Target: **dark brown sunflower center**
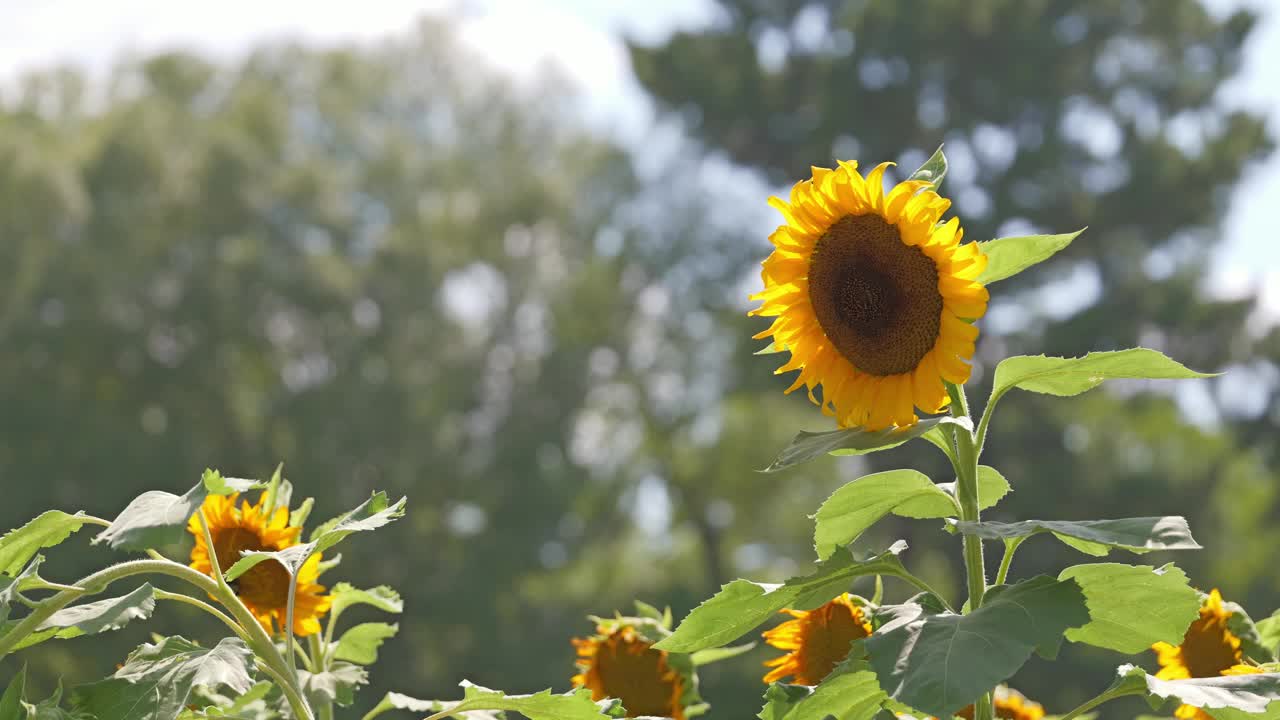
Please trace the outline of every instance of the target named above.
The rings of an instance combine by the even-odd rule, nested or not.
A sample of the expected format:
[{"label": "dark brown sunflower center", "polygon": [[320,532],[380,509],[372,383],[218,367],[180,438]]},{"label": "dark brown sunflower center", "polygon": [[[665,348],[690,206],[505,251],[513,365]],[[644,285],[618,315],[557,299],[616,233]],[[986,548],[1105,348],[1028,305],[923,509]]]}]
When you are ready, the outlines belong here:
[{"label": "dark brown sunflower center", "polygon": [[1186,633],[1182,645],[1182,658],[1192,678],[1215,677],[1225,670],[1239,663],[1241,659],[1241,652],[1230,644],[1225,618],[1203,617],[1192,624]]},{"label": "dark brown sunflower center", "polygon": [[816,243],[809,266],[809,295],[817,320],[835,347],[859,370],[879,377],[912,371],[933,347],[939,334],[943,301],[938,288],[937,265],[918,248],[903,244],[897,229],[876,215],[846,216],[834,223]]},{"label": "dark brown sunflower center", "polygon": [[[287,570],[278,562],[270,559],[260,563],[244,573],[232,584],[241,598],[260,607],[284,606],[287,601],[290,578]],[[250,529],[239,527],[232,527],[212,532],[218,564],[224,571],[241,558],[241,552],[271,550],[262,543],[258,533]]]}]

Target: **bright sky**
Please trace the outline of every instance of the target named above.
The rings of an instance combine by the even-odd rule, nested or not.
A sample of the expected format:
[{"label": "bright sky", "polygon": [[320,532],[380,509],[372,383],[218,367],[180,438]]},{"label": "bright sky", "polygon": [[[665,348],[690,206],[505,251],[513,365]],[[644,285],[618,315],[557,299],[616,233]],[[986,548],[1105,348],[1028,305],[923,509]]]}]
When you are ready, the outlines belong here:
[{"label": "bright sky", "polygon": [[[644,39],[657,38],[674,28],[699,26],[714,16],[707,0],[377,0],[360,3],[318,3],[311,0],[228,0],[218,3],[151,0],[0,0],[0,86],[25,71],[64,61],[102,70],[119,54],[177,47],[191,48],[231,57],[262,40],[285,37],[322,41],[369,40],[404,30],[423,12],[447,12],[463,19],[464,37],[501,66],[518,75],[548,59],[559,63],[585,90],[590,116],[627,135],[642,133],[651,119],[642,93],[630,76],[619,31]],[[1226,220],[1227,252],[1214,270],[1213,289],[1229,294],[1252,288],[1261,288],[1270,317],[1280,317],[1280,246],[1273,241],[1273,206],[1280,201],[1280,161],[1251,168],[1233,200]],[[1209,0],[1219,10],[1243,4],[1264,8],[1265,16],[1248,45],[1245,75],[1223,91],[1224,101],[1266,111],[1274,135],[1280,136],[1280,86],[1271,74],[1280,63],[1280,11],[1265,11],[1268,0]]]}]

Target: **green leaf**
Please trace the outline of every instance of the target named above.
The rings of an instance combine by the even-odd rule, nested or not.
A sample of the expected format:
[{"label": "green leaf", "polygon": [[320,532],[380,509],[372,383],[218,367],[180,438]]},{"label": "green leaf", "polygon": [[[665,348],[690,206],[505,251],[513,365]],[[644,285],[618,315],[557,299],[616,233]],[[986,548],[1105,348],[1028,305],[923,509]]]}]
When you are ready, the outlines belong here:
[{"label": "green leaf", "polygon": [[[364,720],[369,720],[390,710],[406,710],[420,715],[437,713],[456,705],[459,701],[446,702],[435,700],[421,700],[398,693],[388,692],[375,708],[364,716]],[[467,720],[503,720],[506,714],[501,711],[477,711],[468,712]]]},{"label": "green leaf", "polygon": [[327,671],[320,673],[313,673],[303,670],[298,671],[300,684],[312,704],[335,703],[343,707],[350,706],[354,701],[357,688],[367,683],[367,670],[354,664],[339,661],[333,663]]},{"label": "green leaf", "polygon": [[403,602],[398,594],[393,588],[386,586],[379,586],[367,590],[359,589],[345,582],[340,582],[333,586],[331,592],[332,602],[330,612],[333,617],[340,616],[347,608],[360,604],[367,604],[385,612],[397,614],[403,612]]},{"label": "green leaf", "polygon": [[161,638],[156,644],[145,644],[133,652],[123,666],[110,679],[74,688],[71,695],[73,705],[77,710],[91,714],[99,720],[156,720],[160,718],[175,718],[183,710],[195,686],[214,688],[224,686],[237,693],[248,692],[253,684],[248,672],[252,654],[239,638],[225,638],[212,648],[204,648],[178,636]]},{"label": "green leaf", "polygon": [[956,424],[972,429],[969,419],[945,416],[925,419],[908,428],[888,429],[874,432],[858,428],[849,428],[821,433],[800,432],[764,472],[774,472],[786,469],[828,454],[841,456],[848,455],[860,455],[896,447],[912,439],[919,437],[940,424]]},{"label": "green leaf", "polygon": [[[893,514],[910,518],[921,519],[953,517],[958,514],[956,501],[944,500],[930,494],[909,500],[894,508]],[[1009,483],[996,469],[979,464],[977,476],[979,492],[979,507],[983,510],[993,507],[1012,490]],[[956,482],[936,484],[949,496],[955,499],[956,489]]]},{"label": "green leaf", "polygon": [[[1229,613],[1226,623],[1227,629],[1241,641],[1241,649],[1245,658],[1260,663],[1269,663],[1276,660],[1273,649],[1263,644],[1260,633],[1251,617],[1245,609],[1237,603],[1224,600],[1222,604],[1223,609]],[[1208,598],[1207,594],[1200,594],[1202,604]]]},{"label": "green leaf", "polygon": [[830,558],[838,548],[851,543],[876,522],[899,506],[910,501],[925,498],[940,505],[945,503],[954,514],[959,512],[954,499],[923,474],[915,470],[899,469],[863,476],[840,487],[820,506],[815,516],[816,523],[814,538],[815,549],[820,559]]},{"label": "green leaf", "polygon": [[260,562],[269,559],[278,560],[292,575],[296,573],[312,554],[325,551],[355,532],[374,530],[404,516],[406,501],[403,497],[393,505],[389,505],[385,492],[377,492],[355,509],[323,524],[314,531],[309,542],[273,552],[255,551],[242,552],[242,557],[225,572],[227,582],[233,581]]},{"label": "green leaf", "polygon": [[1274,655],[1280,646],[1280,609],[1269,617],[1255,623],[1255,625],[1258,635],[1258,641],[1266,650]]},{"label": "green leaf", "polygon": [[288,525],[290,527],[302,527],[309,517],[314,505],[314,498],[308,497],[296,508],[290,511]]},{"label": "green leaf", "polygon": [[1119,351],[1090,353],[1083,357],[1069,358],[1038,356],[1017,356],[1008,358],[999,363],[996,369],[992,394],[993,399],[1015,387],[1034,392],[1059,396],[1073,396],[1096,387],[1108,379],[1126,378],[1135,379],[1178,379],[1211,377],[1215,375],[1191,370],[1156,351],[1142,347]]},{"label": "green leaf", "polygon": [[772,684],[765,694],[765,705],[758,717],[764,720],[826,720],[831,717],[840,720],[871,720],[879,710],[886,697],[865,660],[845,660],[815,687]]},{"label": "green leaf", "polygon": [[42,555],[36,555],[26,567],[14,578],[0,575],[0,623],[4,622],[10,614],[10,606],[21,597],[20,593],[25,590],[36,588],[42,586],[43,582],[38,575],[38,568],[44,559]]},{"label": "green leaf", "polygon": [[1159,568],[1109,563],[1070,566],[1058,576],[1063,580],[1074,580],[1084,592],[1091,619],[1084,627],[1066,630],[1066,639],[1129,654],[1141,653],[1157,642],[1180,643],[1189,625],[1198,617],[1200,601],[1195,590],[1189,586],[1184,572],[1171,564]]},{"label": "green leaf", "polygon": [[908,180],[929,182],[933,189],[937,189],[940,185],[947,172],[948,164],[941,145],[930,158],[909,176]]},{"label": "green leaf", "polygon": [[205,484],[201,482],[181,496],[162,491],[148,491],[134,499],[116,518],[111,525],[96,536],[92,543],[108,542],[114,550],[142,550],[163,546],[180,541],[185,534],[188,521],[200,507],[207,494]]},{"label": "green leaf", "polygon": [[398,625],[394,624],[371,622],[356,625],[347,630],[338,641],[334,654],[334,658],[368,666],[376,662],[378,649],[385,640],[395,636],[398,631]]},{"label": "green leaf", "polygon": [[1160,550],[1185,550],[1202,548],[1192,536],[1185,518],[1178,516],[1165,516],[1083,521],[1054,521],[1032,520],[1011,523],[989,522],[956,522],[955,526],[959,532],[991,540],[1031,536],[1042,533],[1051,533],[1064,542],[1088,554],[1099,556],[1105,555],[1113,548],[1121,548],[1137,554]]},{"label": "green leaf", "polygon": [[1178,680],[1162,680],[1133,665],[1123,665],[1118,668],[1118,678],[1109,692],[1146,694],[1152,699],[1171,700],[1200,708],[1221,719],[1239,717],[1236,712],[1256,715],[1266,712],[1268,718],[1277,716],[1275,710],[1268,712],[1268,706],[1280,698],[1280,673],[1263,673]]},{"label": "green leaf", "polygon": [[29,647],[49,639],[68,639],[120,629],[133,620],[150,618],[155,608],[154,590],[150,584],[145,584],[132,592],[122,596],[82,604],[57,611],[37,627],[34,631],[15,646],[15,650]]},{"label": "green leaf", "polygon": [[840,549],[830,559],[819,562],[814,572],[802,577],[792,578],[781,584],[762,584],[739,579],[724,585],[718,593],[691,611],[672,634],[655,645],[658,649],[674,652],[690,653],[726,644],[735,640],[767,621],[784,608],[811,609],[820,606],[846,590],[853,579],[862,575],[893,574],[905,572],[897,556],[906,548],[906,542],[898,541],[886,552],[865,561],[856,561],[847,549]]},{"label": "green leaf", "polygon": [[985,270],[977,279],[978,283],[989,284],[1013,276],[1030,267],[1047,259],[1070,244],[1084,229],[1072,233],[1001,238],[979,243],[979,247],[988,258],[988,264]]},{"label": "green leaf", "polygon": [[202,476],[202,482],[208,494],[217,495],[228,495],[267,488],[267,484],[256,480],[224,477],[217,470],[206,469]]},{"label": "green leaf", "polygon": [[0,720],[22,720],[25,714],[22,705],[25,690],[26,674],[26,665],[12,678],[0,700]]},{"label": "green leaf", "polygon": [[41,549],[55,546],[65,540],[73,533],[79,530],[85,521],[83,511],[72,515],[56,510],[51,510],[43,513],[23,526],[10,531],[0,538],[0,575],[16,576]]},{"label": "green leaf", "polygon": [[1075,582],[1040,576],[1014,585],[992,589],[981,607],[965,616],[947,612],[931,614],[917,602],[879,608],[879,614],[889,619],[864,642],[880,685],[895,700],[938,717],[948,717],[1018,671],[1036,648],[1056,646],[1066,629],[1083,625],[1090,619],[1083,594]]},{"label": "green leaf", "polygon": [[756,646],[755,641],[739,645],[705,649],[695,652],[689,658],[695,667],[706,665],[735,657],[750,651]]},{"label": "green leaf", "polygon": [[593,702],[591,690],[580,689],[563,694],[553,694],[548,690],[530,695],[510,695],[476,685],[464,680],[461,684],[464,689],[464,699],[451,708],[458,712],[476,710],[500,710],[520,713],[530,720],[596,720],[613,717],[605,712],[613,703],[609,701]]}]

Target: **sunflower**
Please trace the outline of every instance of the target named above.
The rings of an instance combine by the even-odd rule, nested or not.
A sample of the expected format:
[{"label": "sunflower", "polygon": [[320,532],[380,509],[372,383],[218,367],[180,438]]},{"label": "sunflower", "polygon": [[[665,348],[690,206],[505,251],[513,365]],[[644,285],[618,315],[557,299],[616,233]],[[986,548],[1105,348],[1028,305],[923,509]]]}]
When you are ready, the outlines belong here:
[{"label": "sunflower", "polygon": [[[791,352],[790,360],[775,372],[801,371],[787,393],[806,385],[811,400],[844,427],[861,426],[873,431],[917,422],[915,409],[936,414],[950,403],[943,381],[959,384],[968,381],[978,330],[970,322],[985,314],[989,293],[976,279],[988,262],[976,243],[961,244],[963,234],[957,218],[938,224],[950,204],[921,181],[905,181],[885,193],[881,182],[888,162],[875,167],[864,180],[854,163],[840,162],[838,169],[814,168],[812,179],[799,182],[792,189],[789,203],[773,197],[770,202],[787,221],[769,237],[775,249],[763,264],[764,290],[750,297],[763,303],[749,314],[775,318],[771,327],[754,338],[771,338],[775,348]],[[821,401],[813,394],[818,385],[823,385]]]},{"label": "sunflower", "polygon": [[[235,504],[238,494],[227,496],[210,495],[203,503],[202,509],[207,520],[219,567],[224,571],[241,558],[241,551],[278,551],[297,544],[301,528],[288,526],[288,510],[280,506],[268,515],[264,509],[265,493],[254,506],[244,501],[238,509]],[[248,570],[233,583],[237,595],[268,632],[284,631],[290,578],[286,568],[277,561],[267,560]],[[307,636],[321,631],[319,619],[330,609],[331,598],[318,583],[320,557],[318,553],[311,556],[299,570],[294,601],[293,634]],[[190,566],[200,572],[213,575],[208,551],[198,514],[189,519],[188,530],[195,537]]]},{"label": "sunflower", "polygon": [[[1233,613],[1224,607],[1219,591],[1214,588],[1203,601],[1197,619],[1188,628],[1180,645],[1176,646],[1163,642],[1152,645],[1161,668],[1155,676],[1160,679],[1173,680],[1259,673],[1260,669],[1242,663],[1241,639],[1231,632],[1228,625]],[[1181,705],[1174,715],[1185,720],[1211,720],[1210,716],[1194,706]]]},{"label": "sunflower", "polygon": [[573,685],[590,689],[595,701],[611,698],[619,699],[627,712],[627,717],[652,716],[683,720],[687,719],[681,699],[686,689],[682,675],[669,665],[667,652],[655,649],[630,626],[620,625],[612,629],[601,626],[596,635],[586,639],[576,638],[572,641],[577,650],[579,673],[572,678]]},{"label": "sunflower", "polygon": [[[998,686],[995,690],[993,699],[994,703],[994,717],[1006,720],[1041,720],[1046,715],[1043,706],[1039,703],[1030,700],[1016,690],[1003,686]],[[970,720],[974,717],[974,706],[970,705],[955,714],[956,716]]]},{"label": "sunflower", "polygon": [[788,652],[782,656],[766,662],[766,666],[772,668],[762,680],[767,683],[794,675],[793,684],[816,685],[832,671],[848,655],[852,641],[871,635],[872,627],[849,594],[845,593],[815,610],[805,611],[786,609],[782,611],[793,618],[764,633],[763,637],[769,645]]}]

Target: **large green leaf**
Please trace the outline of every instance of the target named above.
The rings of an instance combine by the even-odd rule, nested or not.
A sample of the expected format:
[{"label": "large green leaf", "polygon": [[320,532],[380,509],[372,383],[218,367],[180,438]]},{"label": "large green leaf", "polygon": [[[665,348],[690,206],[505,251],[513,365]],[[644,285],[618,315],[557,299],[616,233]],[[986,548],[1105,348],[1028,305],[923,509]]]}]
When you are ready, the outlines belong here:
[{"label": "large green leaf", "polygon": [[68,639],[120,629],[133,620],[150,618],[155,608],[154,590],[150,584],[146,584],[123,596],[105,599],[65,608],[56,612],[43,622],[29,635],[16,645],[15,649],[25,648],[52,639]]},{"label": "large green leaf", "polygon": [[936,190],[940,185],[948,170],[948,163],[941,145],[932,155],[932,156],[909,176],[908,180],[929,182],[931,188]]},{"label": "large green leaf", "polygon": [[1264,720],[1280,717],[1280,705],[1274,701],[1280,700],[1280,674],[1274,672],[1177,680],[1162,680],[1133,665],[1123,665],[1118,670],[1118,679],[1107,692],[1116,696],[1127,694],[1142,694],[1148,696],[1153,708],[1159,708],[1165,701],[1173,700],[1202,709],[1220,720],[1242,720],[1246,717]]},{"label": "large green leaf", "polygon": [[1280,646],[1280,611],[1276,611],[1270,616],[1260,621],[1256,622],[1255,626],[1258,634],[1258,641],[1265,649],[1274,655]]},{"label": "large green leaf", "polygon": [[981,607],[969,614],[930,613],[918,602],[879,608],[888,621],[864,642],[881,687],[895,700],[938,717],[948,717],[1018,671],[1037,647],[1054,647],[1068,628],[1083,626],[1089,619],[1084,595],[1074,581],[1061,581],[1044,575],[1010,586],[993,589]]},{"label": "large green leaf", "polygon": [[1002,238],[978,243],[980,248],[988,258],[987,268],[976,280],[981,283],[989,284],[1015,275],[1026,269],[1047,259],[1069,245],[1084,229],[1071,233],[1048,235],[1038,235]]},{"label": "large green leaf", "polygon": [[1038,356],[1017,356],[1004,359],[996,368],[992,394],[994,398],[1015,387],[1034,392],[1060,396],[1072,396],[1096,387],[1108,379],[1128,378],[1133,379],[1179,379],[1212,377],[1213,374],[1194,371],[1156,351],[1144,348],[1135,348],[1121,351],[1088,353],[1085,357],[1069,358]]},{"label": "large green leaf", "polygon": [[281,563],[291,574],[295,574],[312,554],[324,551],[335,545],[352,533],[377,529],[403,516],[407,500],[403,497],[393,505],[389,505],[385,492],[376,492],[366,501],[356,508],[319,526],[313,533],[310,542],[273,552],[255,551],[243,552],[241,558],[225,572],[226,579],[229,583],[262,561],[273,559]]},{"label": "large green leaf", "polygon": [[[905,517],[921,519],[952,517],[958,514],[956,501],[949,499],[942,499],[930,494],[908,500],[893,509],[893,514]],[[1008,482],[995,468],[979,464],[977,475],[979,494],[979,507],[984,510],[993,507],[1012,490]],[[940,483],[936,486],[954,499],[956,491],[956,482]]]},{"label": "large green leaf", "polygon": [[1051,533],[1067,544],[1085,553],[1103,557],[1113,548],[1121,548],[1138,554],[1159,550],[1184,550],[1202,548],[1192,536],[1185,518],[1178,516],[1165,516],[1083,521],[1058,521],[1030,520],[1011,523],[991,522],[956,522],[955,527],[963,534],[975,535],[984,539],[1006,539],[1029,536],[1042,533]]},{"label": "large green leaf", "polygon": [[461,684],[464,689],[464,699],[451,708],[459,712],[474,710],[499,710],[517,712],[532,720],[596,720],[613,717],[607,711],[614,703],[607,701],[598,703],[592,700],[592,692],[583,688],[563,694],[553,694],[548,690],[530,695],[510,695],[476,685],[464,680]]},{"label": "large green leaf", "polygon": [[1074,580],[1084,592],[1091,619],[1085,626],[1065,631],[1067,639],[1130,654],[1142,653],[1158,641],[1180,644],[1188,626],[1198,617],[1200,601],[1195,590],[1190,587],[1183,571],[1171,564],[1159,568],[1111,563],[1070,566],[1059,575],[1061,580]]},{"label": "large green leaf", "polygon": [[847,590],[851,580],[861,575],[890,574],[904,572],[897,555],[906,548],[906,542],[899,541],[886,552],[864,561],[856,561],[847,549],[839,549],[830,559],[819,562],[814,572],[802,577],[792,578],[781,584],[763,584],[739,579],[724,585],[719,592],[691,611],[672,634],[655,645],[659,649],[675,652],[689,653],[726,644],[735,640],[767,621],[784,608],[809,609],[819,606]]},{"label": "large green leaf", "polygon": [[773,683],[764,694],[765,705],[758,717],[762,720],[826,720],[831,717],[837,720],[871,720],[879,710],[886,696],[865,660],[845,660],[815,687],[788,685]]},{"label": "large green leaf", "polygon": [[837,549],[851,543],[876,522],[899,506],[910,501],[925,498],[938,505],[946,504],[953,513],[959,512],[954,499],[919,471],[900,469],[863,476],[840,487],[820,506],[815,516],[816,521],[814,539],[815,549],[820,559],[830,558]]},{"label": "large green leaf", "polygon": [[925,419],[908,428],[868,431],[857,427],[818,433],[800,432],[791,442],[763,472],[776,472],[804,463],[827,454],[838,455],[859,455],[892,448],[923,435],[931,429],[941,424],[954,423],[972,429],[968,419],[945,416]]},{"label": "large green leaf", "polygon": [[376,662],[378,649],[385,640],[395,636],[398,631],[398,625],[394,624],[371,622],[356,625],[347,630],[338,641],[334,653],[334,658],[368,666]]},{"label": "large green leaf", "polygon": [[248,692],[254,684],[248,672],[253,655],[239,638],[225,638],[212,648],[205,648],[175,636],[161,639],[156,644],[145,644],[131,654],[125,664],[109,679],[73,689],[71,694],[72,704],[79,711],[88,713],[100,720],[154,720],[177,717],[186,705],[193,689],[198,686],[212,688],[223,686],[237,693]]},{"label": "large green leaf", "polygon": [[41,549],[52,547],[67,539],[70,535],[80,529],[85,521],[83,511],[73,515],[57,510],[51,510],[45,512],[21,527],[10,531],[0,538],[0,575],[16,576]]},{"label": "large green leaf", "polygon": [[94,538],[93,543],[108,542],[113,549],[124,550],[144,550],[150,548],[160,547],[180,541],[185,534],[188,521],[200,507],[208,493],[202,481],[181,496],[162,491],[148,491],[135,498],[115,519],[111,524]]},{"label": "large green leaf", "polygon": [[[457,705],[459,701],[422,700],[398,693],[389,692],[384,697],[371,711],[364,716],[363,720],[371,720],[375,717],[391,710],[405,710],[419,715],[434,714]],[[499,710],[490,711],[474,710],[467,713],[467,720],[503,720],[505,714]]]}]

